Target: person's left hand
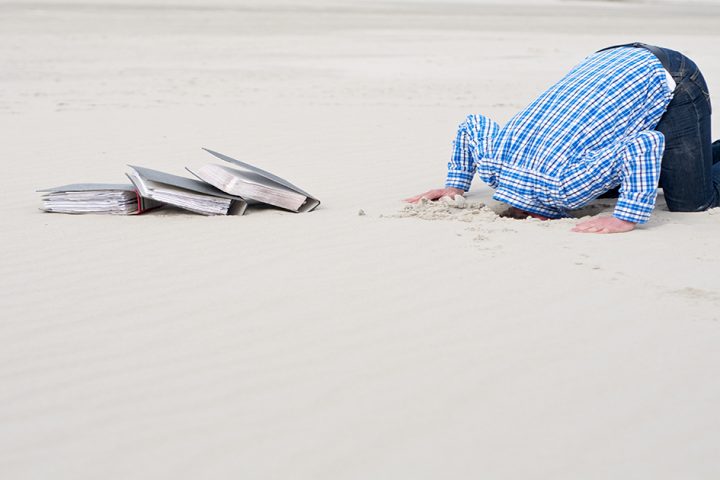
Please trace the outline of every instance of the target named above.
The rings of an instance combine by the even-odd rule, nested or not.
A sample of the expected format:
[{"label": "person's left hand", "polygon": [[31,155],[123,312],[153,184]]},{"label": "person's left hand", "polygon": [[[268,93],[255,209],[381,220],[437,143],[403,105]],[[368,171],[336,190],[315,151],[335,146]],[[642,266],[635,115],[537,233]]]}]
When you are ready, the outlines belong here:
[{"label": "person's left hand", "polygon": [[599,233],[603,234],[610,233],[622,233],[630,231],[634,229],[636,224],[631,222],[612,217],[602,216],[604,217],[597,217],[577,224],[572,230],[573,232],[588,233]]}]

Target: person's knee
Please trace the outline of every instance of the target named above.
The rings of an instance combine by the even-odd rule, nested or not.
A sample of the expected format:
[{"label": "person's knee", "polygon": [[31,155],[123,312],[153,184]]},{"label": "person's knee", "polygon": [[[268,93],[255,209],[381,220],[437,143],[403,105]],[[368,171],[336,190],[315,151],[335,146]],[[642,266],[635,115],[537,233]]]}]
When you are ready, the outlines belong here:
[{"label": "person's knee", "polygon": [[698,206],[683,204],[675,205],[667,204],[669,212],[682,213],[701,212],[706,210],[710,207],[706,205],[704,206]]},{"label": "person's knee", "polygon": [[718,206],[718,199],[717,192],[713,191],[711,197],[712,198],[686,198],[679,200],[665,197],[668,210],[672,212],[683,213],[702,212]]}]

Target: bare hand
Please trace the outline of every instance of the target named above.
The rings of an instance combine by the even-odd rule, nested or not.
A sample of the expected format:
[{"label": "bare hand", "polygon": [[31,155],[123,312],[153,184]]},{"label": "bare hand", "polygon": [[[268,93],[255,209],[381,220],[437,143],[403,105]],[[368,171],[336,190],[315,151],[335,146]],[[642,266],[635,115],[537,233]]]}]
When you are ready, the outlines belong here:
[{"label": "bare hand", "polygon": [[451,188],[447,188],[430,190],[424,193],[408,198],[404,199],[405,202],[414,203],[418,202],[421,198],[426,198],[430,200],[436,200],[446,196],[454,199],[457,195],[463,196],[464,191],[460,189],[449,187]]},{"label": "bare hand", "polygon": [[575,232],[586,233],[599,233],[603,234],[610,233],[622,233],[630,231],[635,228],[635,223],[612,217],[603,216],[595,218],[579,223],[571,230]]}]

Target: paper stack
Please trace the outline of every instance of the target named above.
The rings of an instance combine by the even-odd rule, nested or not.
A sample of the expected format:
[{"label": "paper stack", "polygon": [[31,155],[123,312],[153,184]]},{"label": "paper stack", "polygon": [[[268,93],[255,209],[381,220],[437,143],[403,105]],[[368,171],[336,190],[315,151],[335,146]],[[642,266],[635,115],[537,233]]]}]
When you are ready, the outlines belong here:
[{"label": "paper stack", "polygon": [[138,214],[160,205],[170,205],[192,212],[205,215],[243,215],[250,204],[265,204],[296,212],[307,212],[313,210],[320,204],[319,200],[287,181],[269,172],[219,153],[205,149],[209,153],[233,166],[210,164],[188,170],[199,179],[187,178],[139,166],[129,165],[127,176],[133,184],[73,184],[42,190],[43,210],[47,212],[80,214],[85,213]]},{"label": "paper stack", "polygon": [[92,213],[129,215],[139,213],[158,205],[154,202],[148,202],[138,195],[134,187],[128,184],[107,184],[84,183],[66,185],[40,191],[45,193],[42,197],[43,205],[42,209],[47,212],[77,214]]}]

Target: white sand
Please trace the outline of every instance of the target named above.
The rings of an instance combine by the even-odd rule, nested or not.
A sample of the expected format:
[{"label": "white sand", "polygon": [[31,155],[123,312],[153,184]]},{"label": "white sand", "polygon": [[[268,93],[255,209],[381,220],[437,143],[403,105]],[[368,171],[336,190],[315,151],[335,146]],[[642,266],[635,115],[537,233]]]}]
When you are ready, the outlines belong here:
[{"label": "white sand", "polygon": [[[467,201],[488,203],[488,208],[466,219],[467,209],[450,209],[439,222],[403,215],[402,198],[441,185],[455,127],[467,113],[481,112],[503,122],[587,54],[606,45],[641,40],[683,50],[703,68],[716,104],[720,87],[720,7],[588,2],[555,2],[503,5],[367,2],[153,2],[56,2],[0,2],[0,128],[3,148],[0,310],[0,475],[2,479],[238,478],[245,479],[715,479],[720,471],[720,254],[720,210],[691,214],[668,214],[661,199],[650,223],[627,235],[601,236],[570,233],[573,221],[520,221],[497,216],[490,190],[477,179]],[[82,181],[121,181],[127,162],[181,174],[184,166],[211,160],[199,147],[210,147],[282,174],[324,200],[321,210],[300,216],[267,209],[243,217],[208,218],[169,211],[135,217],[71,216],[39,213],[37,188]],[[588,215],[613,208],[607,201],[587,210]]]}]

